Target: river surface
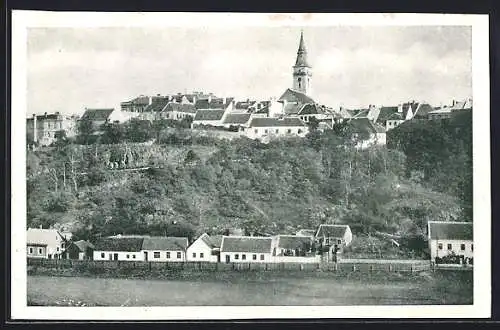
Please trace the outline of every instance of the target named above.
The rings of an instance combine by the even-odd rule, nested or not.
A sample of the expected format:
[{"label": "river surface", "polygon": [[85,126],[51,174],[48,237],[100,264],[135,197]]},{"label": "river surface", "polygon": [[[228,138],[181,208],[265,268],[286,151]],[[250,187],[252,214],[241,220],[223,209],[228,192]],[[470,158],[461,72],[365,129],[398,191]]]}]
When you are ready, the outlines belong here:
[{"label": "river surface", "polygon": [[157,280],[74,277],[28,276],[27,287],[29,305],[110,306],[230,306],[253,305],[257,306],[272,305],[282,306],[329,305],[413,305],[436,304],[472,304],[472,278],[448,281],[430,275],[424,280],[412,280],[377,282],[332,278],[319,278],[315,277],[303,278],[232,278],[224,280],[217,279],[205,280]]}]

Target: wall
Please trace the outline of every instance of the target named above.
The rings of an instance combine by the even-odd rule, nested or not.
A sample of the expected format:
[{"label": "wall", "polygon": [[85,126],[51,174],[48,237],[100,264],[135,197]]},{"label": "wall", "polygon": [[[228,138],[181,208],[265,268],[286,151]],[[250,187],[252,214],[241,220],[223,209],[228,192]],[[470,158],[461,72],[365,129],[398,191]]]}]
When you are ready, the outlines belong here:
[{"label": "wall", "polygon": [[[199,239],[192,243],[193,244],[188,247],[187,252],[187,261],[200,261],[217,262],[218,260],[218,256],[216,255],[211,255],[212,251],[212,249],[203,242],[203,241]],[[203,258],[200,258],[200,253],[203,253]],[[196,257],[193,257],[193,253],[196,253]]]},{"label": "wall", "polygon": [[386,131],[387,131],[394,128],[398,126],[405,121],[403,120],[387,120],[386,125]]},{"label": "wall", "polygon": [[[221,264],[226,262],[226,256],[229,255],[231,264],[232,263],[268,263],[273,262],[272,259],[271,253],[260,253],[240,252],[221,252],[220,260]],[[257,254],[257,260],[253,260],[253,254]],[[246,256],[246,260],[242,260],[242,256],[244,253]],[[239,259],[235,260],[235,255],[239,255]],[[264,260],[261,260],[261,255],[264,255]]]},{"label": "wall", "polygon": [[[471,249],[472,241],[462,240],[430,240],[429,245],[431,256],[431,260],[434,260],[436,256],[441,258],[448,255],[453,251],[457,255],[462,255],[468,258],[473,258],[473,252]],[[439,242],[443,244],[443,250],[438,250],[438,246]],[[452,249],[451,251],[447,249],[447,244],[452,244]],[[460,250],[461,244],[465,244],[465,251]]]},{"label": "wall", "polygon": [[311,263],[318,263],[322,260],[320,255],[316,255],[314,256],[308,257],[304,257],[284,256],[276,256],[272,257],[272,262],[277,263],[298,263],[302,264]]},{"label": "wall", "polygon": [[[288,137],[294,136],[305,137],[308,131],[308,127],[253,127],[245,128],[244,132],[247,137],[251,139],[257,139],[274,138],[283,137],[290,136]],[[257,133],[254,131],[257,130]],[[290,133],[287,131],[290,130]],[[299,130],[301,131],[299,134]]]},{"label": "wall", "polygon": [[[27,255],[28,257],[39,258],[47,258],[47,250],[45,246],[43,246],[29,245],[28,243],[27,248]],[[30,250],[31,248],[33,252],[31,253],[30,254]]]},{"label": "wall", "polygon": [[[93,260],[110,260],[109,257],[110,253],[112,259],[114,258],[114,254],[117,253],[118,255],[118,260],[123,261],[142,261],[144,260],[144,256],[142,252],[133,252],[113,251],[94,251],[93,254]],[[104,259],[102,256],[101,258],[101,253],[104,253]],[[129,258],[127,258],[127,255],[129,255]],[[135,258],[132,257],[135,255]]]},{"label": "wall", "polygon": [[[155,262],[179,262],[186,261],[186,256],[184,251],[180,250],[173,250],[169,251],[165,250],[144,250],[141,252],[143,256],[143,261],[144,259],[144,252],[147,252],[148,258],[147,262],[148,261]],[[160,254],[160,258],[154,258],[154,252],[159,252]],[[177,258],[177,253],[179,252],[181,253],[180,258]],[[167,258],[167,253],[170,253],[170,258]]]}]

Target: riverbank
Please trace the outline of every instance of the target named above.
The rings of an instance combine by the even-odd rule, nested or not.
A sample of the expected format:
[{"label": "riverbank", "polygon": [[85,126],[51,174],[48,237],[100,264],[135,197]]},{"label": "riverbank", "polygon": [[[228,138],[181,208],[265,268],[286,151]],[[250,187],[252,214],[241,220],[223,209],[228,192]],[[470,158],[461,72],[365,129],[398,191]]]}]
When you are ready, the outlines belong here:
[{"label": "riverbank", "polygon": [[343,276],[322,272],[311,273],[297,272],[245,272],[176,274],[176,276],[151,278],[151,274],[140,278],[124,278],[106,277],[102,274],[98,277],[64,276],[28,276],[28,306],[185,306],[288,305],[303,306],[310,305],[409,305],[432,304],[472,304],[472,272],[461,272],[437,271],[433,273],[422,272],[417,274],[380,274],[350,273]]}]

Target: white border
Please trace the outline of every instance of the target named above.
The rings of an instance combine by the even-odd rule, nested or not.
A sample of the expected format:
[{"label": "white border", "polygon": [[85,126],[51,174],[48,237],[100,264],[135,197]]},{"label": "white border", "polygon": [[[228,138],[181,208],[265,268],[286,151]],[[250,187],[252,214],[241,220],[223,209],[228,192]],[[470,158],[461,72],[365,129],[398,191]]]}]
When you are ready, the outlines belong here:
[{"label": "white border", "polygon": [[[490,317],[491,301],[491,269],[490,260],[491,248],[490,153],[489,140],[489,35],[487,15],[407,14],[263,14],[205,13],[113,13],[12,11],[12,113],[11,146],[12,185],[11,280],[11,319],[90,320],[153,320],[285,318],[436,318],[479,318]],[[473,131],[474,179],[474,233],[475,241],[474,304],[466,306],[355,306],[341,307],[324,306],[294,307],[268,306],[202,307],[92,307],[26,307],[26,261],[25,230],[26,226],[25,145],[26,91],[27,27],[161,27],[174,26],[197,27],[262,26],[344,26],[461,25],[472,26],[473,99],[474,105]]]}]

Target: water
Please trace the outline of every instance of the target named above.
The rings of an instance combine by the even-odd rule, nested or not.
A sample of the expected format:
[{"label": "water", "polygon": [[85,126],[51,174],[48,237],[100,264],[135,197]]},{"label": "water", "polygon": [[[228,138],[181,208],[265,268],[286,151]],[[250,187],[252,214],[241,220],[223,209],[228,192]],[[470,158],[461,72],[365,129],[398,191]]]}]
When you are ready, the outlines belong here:
[{"label": "water", "polygon": [[436,280],[417,281],[413,280],[382,283],[333,278],[287,278],[283,277],[259,279],[240,276],[224,280],[154,280],[72,277],[28,276],[28,300],[31,305],[74,305],[83,304],[90,306],[232,306],[253,305],[257,306],[270,305],[284,306],[317,305],[384,305],[437,304],[472,304],[472,283],[467,281],[463,282]]}]

